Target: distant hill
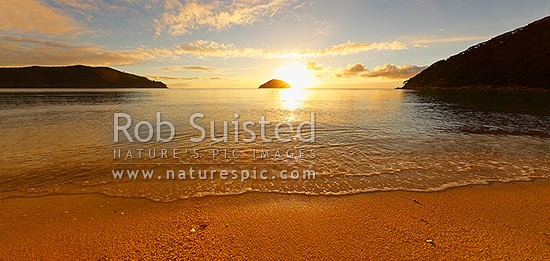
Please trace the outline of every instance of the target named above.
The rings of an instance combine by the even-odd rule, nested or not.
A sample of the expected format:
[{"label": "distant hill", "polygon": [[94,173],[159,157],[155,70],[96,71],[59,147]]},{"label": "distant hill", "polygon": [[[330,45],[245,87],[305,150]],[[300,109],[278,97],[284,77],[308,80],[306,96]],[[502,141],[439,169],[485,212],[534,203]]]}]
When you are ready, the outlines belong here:
[{"label": "distant hill", "polygon": [[270,88],[281,89],[292,88],[291,85],[284,81],[276,79],[272,79],[258,87],[261,88]]},{"label": "distant hill", "polygon": [[156,81],[152,81],[144,77],[122,72],[108,67],[92,67],[79,65],[74,66],[58,67],[43,67],[37,66],[17,68],[0,68],[0,88],[164,88],[168,87],[164,83]]},{"label": "distant hill", "polygon": [[464,51],[445,60],[438,61],[407,81],[406,80],[403,89],[465,88],[491,89],[500,88],[527,88],[550,89],[550,15],[519,29],[500,35],[480,44],[471,47]]}]

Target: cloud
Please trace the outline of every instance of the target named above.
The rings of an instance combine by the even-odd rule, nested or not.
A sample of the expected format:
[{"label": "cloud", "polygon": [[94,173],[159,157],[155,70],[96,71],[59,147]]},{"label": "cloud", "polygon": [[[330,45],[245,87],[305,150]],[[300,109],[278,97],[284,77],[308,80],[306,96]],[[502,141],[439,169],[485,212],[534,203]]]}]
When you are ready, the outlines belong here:
[{"label": "cloud", "polygon": [[196,0],[191,0],[183,3],[179,0],[165,0],[164,11],[159,19],[154,20],[157,25],[155,29],[158,36],[163,30],[174,36],[189,34],[191,30],[202,28],[207,28],[210,30],[222,31],[236,25],[243,25],[252,24],[264,17],[272,17],[282,9],[291,7],[297,0],[275,0],[273,1],[259,0],[213,1],[208,3]]},{"label": "cloud", "polygon": [[307,5],[306,4],[310,6],[311,6],[312,3],[304,2],[303,2],[299,4],[294,7],[293,9],[296,9],[294,10],[303,8]]},{"label": "cloud", "polygon": [[[374,67],[372,70],[368,70],[362,63],[356,63],[343,68],[337,68],[325,67],[314,60],[310,60],[305,65],[308,70],[331,73],[330,76],[338,78],[351,78],[355,77],[374,78],[379,77],[389,79],[399,79],[408,78],[416,74],[426,68],[426,66],[405,65],[399,66],[388,64]],[[323,74],[316,74],[315,77],[323,77]]]},{"label": "cloud", "polygon": [[412,44],[416,46],[422,46],[427,44],[436,43],[445,43],[456,42],[473,41],[486,40],[490,38],[491,37],[483,36],[459,36],[457,37],[450,37],[436,38],[432,38],[420,39],[411,41],[411,45]]},{"label": "cloud", "polygon": [[364,65],[357,63],[358,64],[350,65],[344,69],[344,74],[354,76],[368,71],[365,67]]},{"label": "cloud", "polygon": [[415,75],[426,68],[427,66],[404,65],[400,66],[396,66],[392,64],[387,64],[382,66],[376,66],[374,69],[361,74],[362,77],[379,77],[393,79],[400,79],[407,78],[411,77]]},{"label": "cloud", "polygon": [[220,57],[224,58],[237,57],[262,58],[302,58],[326,56],[331,56],[346,55],[364,52],[372,50],[398,50],[407,49],[406,44],[397,41],[391,42],[354,43],[352,42],[347,42],[343,44],[331,46],[324,49],[297,49],[275,50],[256,48],[238,48],[231,44],[226,44],[209,41],[200,40],[184,45],[178,45],[175,50],[175,54],[185,54],[195,56],[199,58],[214,57]]},{"label": "cloud", "polygon": [[161,5],[161,0],[81,0],[48,0],[57,6],[58,6],[70,14],[84,17],[89,22],[107,19],[113,19],[113,17],[124,17],[123,21],[118,21],[117,24],[131,24],[135,25],[143,20],[145,16],[146,18],[155,6]]},{"label": "cloud", "polygon": [[167,76],[149,75],[141,75],[143,76],[150,79],[157,80],[197,80],[200,78],[198,77],[179,77]]},{"label": "cloud", "polygon": [[72,18],[64,14],[62,10],[44,5],[42,2],[35,0],[28,0],[8,1],[4,0],[0,2],[0,31],[16,30],[23,33],[36,32],[47,34],[59,35],[73,33],[78,31],[81,29]]},{"label": "cloud", "polygon": [[368,70],[363,64],[357,63],[352,65],[348,65],[346,68],[340,69],[336,69],[333,76],[339,78],[363,77],[368,78],[375,78],[377,77],[389,79],[402,79],[409,78],[415,75],[427,67],[423,66],[407,65],[397,66],[392,64],[388,64],[374,67],[372,70]]},{"label": "cloud", "polygon": [[[225,58],[236,57],[265,58],[300,58],[345,55],[363,52],[371,50],[397,50],[407,48],[404,44],[397,42],[373,43],[347,43],[333,46],[323,49],[308,49],[274,50],[255,48],[237,48],[233,45],[228,45],[206,41],[196,41],[184,46],[180,45],[173,48],[152,48],[145,46],[131,49],[115,50],[106,50],[100,46],[92,44],[83,44],[75,45],[62,42],[40,40],[29,38],[0,35],[0,66],[62,65],[82,64],[89,65],[130,65],[137,64],[147,61],[159,61],[169,59],[175,59],[182,55],[191,55],[199,58],[214,57],[221,57]],[[215,72],[222,70],[214,67],[185,65],[181,66],[159,68],[163,71],[181,71],[185,70]],[[308,68],[319,71],[323,70],[323,66],[311,60],[308,64]]]},{"label": "cloud", "polygon": [[82,14],[101,11],[102,12],[123,12],[128,10],[130,5],[143,4],[142,1],[135,0],[115,1],[116,2],[101,0],[53,0],[56,4],[70,8],[76,10],[82,11]]},{"label": "cloud", "polygon": [[314,60],[310,60],[312,61],[308,61],[305,66],[308,70],[319,71],[323,71],[324,69],[322,65],[318,63]]},{"label": "cloud", "polygon": [[166,49],[142,47],[133,49],[123,50],[105,50],[98,46],[94,45],[82,45],[80,46],[57,42],[31,39],[22,37],[4,36],[0,36],[0,66],[4,67],[13,66],[28,66],[37,65],[52,66],[82,64],[87,65],[129,65],[141,63],[142,61],[155,60],[161,58],[172,57],[172,52]]},{"label": "cloud", "polygon": [[141,75],[150,79],[157,80],[201,80],[220,80],[225,79],[227,78],[217,77],[180,77],[168,76],[148,75]]},{"label": "cloud", "polygon": [[214,72],[212,71],[217,71],[220,69],[216,68],[203,66],[178,66],[174,67],[168,67],[160,68],[160,70],[165,71],[207,71]]}]

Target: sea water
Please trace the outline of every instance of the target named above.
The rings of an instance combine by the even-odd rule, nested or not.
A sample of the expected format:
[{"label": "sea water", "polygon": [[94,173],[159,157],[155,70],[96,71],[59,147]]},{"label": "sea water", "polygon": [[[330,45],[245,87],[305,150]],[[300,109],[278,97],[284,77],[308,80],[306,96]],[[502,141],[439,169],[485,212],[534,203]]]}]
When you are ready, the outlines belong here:
[{"label": "sea water", "polygon": [[[292,89],[286,90],[220,89],[94,90],[6,89],[0,92],[0,198],[37,196],[57,194],[96,193],[112,196],[145,198],[158,201],[170,201],[195,197],[239,194],[248,192],[293,193],[316,195],[340,195],[377,191],[436,191],[453,187],[494,182],[526,181],[550,176],[550,93],[462,91],[416,91],[381,89]],[[230,124],[228,140],[221,143],[209,138],[198,143],[191,140],[201,134],[189,124],[189,116],[195,113],[205,114],[199,124],[209,131],[210,120],[222,131],[224,121],[230,122],[235,120],[256,122],[263,116],[271,122],[287,122],[296,126],[315,115],[315,142],[304,142],[297,138],[295,129],[284,133],[290,142],[266,142],[260,139],[250,143],[235,138]],[[176,132],[170,142],[114,142],[114,113],[126,113],[135,121],[155,122],[158,111],[162,117],[175,125]],[[314,171],[315,175],[289,179],[269,176],[265,179],[249,178],[255,170],[257,175],[262,169],[270,173]],[[113,171],[155,171],[151,178],[114,178]],[[212,170],[236,171],[236,179],[211,175]],[[276,127],[271,124],[265,131],[271,135]],[[191,168],[197,171],[195,179],[188,175]],[[139,128],[136,134],[141,135],[148,128]],[[256,124],[251,130],[261,132]],[[197,178],[200,170],[205,178]]]}]

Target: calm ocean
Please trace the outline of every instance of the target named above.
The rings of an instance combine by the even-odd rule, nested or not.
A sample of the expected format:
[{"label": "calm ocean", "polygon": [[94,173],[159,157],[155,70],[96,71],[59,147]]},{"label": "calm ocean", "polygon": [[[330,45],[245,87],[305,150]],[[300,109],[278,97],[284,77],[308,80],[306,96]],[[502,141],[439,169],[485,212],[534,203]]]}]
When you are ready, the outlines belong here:
[{"label": "calm ocean", "polygon": [[[321,195],[339,195],[364,192],[404,190],[411,191],[437,191],[452,187],[495,182],[525,181],[550,176],[550,93],[376,90],[371,89],[323,90],[193,89],[177,90],[7,90],[0,90],[0,198],[37,196],[54,194],[95,193],[124,197],[141,197],[159,201],[170,201],[200,196],[240,194],[248,191]],[[223,129],[223,121],[233,121],[235,112],[239,114],[239,121],[259,121],[261,116],[272,122],[288,121],[296,126],[301,122],[310,120],[310,113],[315,112],[316,141],[308,143],[297,140],[295,132],[285,134],[292,142],[235,142],[232,131],[227,142],[215,143],[208,138],[203,142],[195,143],[188,140],[201,134],[189,125],[189,116],[197,111],[206,116],[198,122],[209,132],[209,121],[214,121],[219,132]],[[169,143],[113,142],[113,114],[117,112],[128,113],[135,122],[143,120],[155,122],[156,112],[161,112],[163,120],[168,120],[176,126],[176,137]],[[218,178],[203,180],[180,179],[166,180],[166,170],[187,171],[191,168],[203,171],[215,169],[240,170],[266,169],[275,173],[285,170],[315,170],[315,179],[226,180]],[[156,170],[152,180],[140,178],[136,180],[113,178],[113,170]],[[162,148],[168,151],[179,150],[179,157],[160,158]],[[119,149],[124,156],[130,150],[134,159],[114,159],[114,152]],[[156,158],[136,158],[137,151],[158,153]],[[224,151],[237,151],[238,159],[224,157]],[[269,152],[268,158],[252,157],[261,150]],[[267,134],[272,137],[274,126],[268,126]],[[215,159],[211,157],[214,150],[220,153]],[[297,157],[301,150],[304,158]],[[195,158],[196,151],[202,158]],[[276,157],[277,149],[282,157]]]}]

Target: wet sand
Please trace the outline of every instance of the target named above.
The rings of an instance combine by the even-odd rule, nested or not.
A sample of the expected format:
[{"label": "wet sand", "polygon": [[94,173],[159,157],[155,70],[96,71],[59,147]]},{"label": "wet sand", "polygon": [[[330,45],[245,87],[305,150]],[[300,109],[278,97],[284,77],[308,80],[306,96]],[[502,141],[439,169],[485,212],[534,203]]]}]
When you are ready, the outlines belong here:
[{"label": "wet sand", "polygon": [[252,193],[235,196],[212,197],[161,203],[140,199],[114,198],[95,194],[54,196],[21,199],[17,198],[0,200],[2,208],[0,215],[0,259],[41,258],[47,259],[168,258],[257,258],[300,259],[415,258],[471,258],[548,259],[550,254],[550,183],[547,179],[540,181],[472,186],[431,193],[397,192],[370,193],[345,196],[313,196]]}]

